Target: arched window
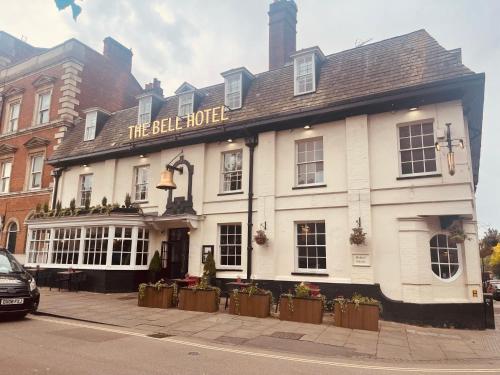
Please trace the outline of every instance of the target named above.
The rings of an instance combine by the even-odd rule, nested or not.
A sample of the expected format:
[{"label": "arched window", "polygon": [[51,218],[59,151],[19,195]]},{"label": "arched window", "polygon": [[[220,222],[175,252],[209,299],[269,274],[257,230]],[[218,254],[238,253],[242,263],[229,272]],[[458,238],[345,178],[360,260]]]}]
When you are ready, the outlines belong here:
[{"label": "arched window", "polygon": [[9,224],[7,232],[7,248],[9,252],[14,253],[15,251],[17,236],[18,228],[17,223],[13,222]]},{"label": "arched window", "polygon": [[451,241],[447,235],[439,234],[432,237],[430,241],[431,265],[433,273],[442,279],[449,279],[456,275],[459,269],[459,255],[457,245],[455,242]]}]

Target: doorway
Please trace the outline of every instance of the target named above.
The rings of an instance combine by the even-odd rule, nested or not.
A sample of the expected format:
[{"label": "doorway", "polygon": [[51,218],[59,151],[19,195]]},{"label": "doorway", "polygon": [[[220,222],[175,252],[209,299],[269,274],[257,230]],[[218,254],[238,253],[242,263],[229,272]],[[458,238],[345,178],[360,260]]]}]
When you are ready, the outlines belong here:
[{"label": "doorway", "polygon": [[170,229],[168,233],[167,249],[165,258],[166,271],[166,275],[168,279],[184,278],[188,271],[189,249],[189,228],[176,228],[174,229]]},{"label": "doorway", "polygon": [[18,229],[17,225],[14,221],[8,226],[7,235],[8,233],[7,242],[7,248],[9,252],[14,253],[15,251],[17,239],[17,235]]}]

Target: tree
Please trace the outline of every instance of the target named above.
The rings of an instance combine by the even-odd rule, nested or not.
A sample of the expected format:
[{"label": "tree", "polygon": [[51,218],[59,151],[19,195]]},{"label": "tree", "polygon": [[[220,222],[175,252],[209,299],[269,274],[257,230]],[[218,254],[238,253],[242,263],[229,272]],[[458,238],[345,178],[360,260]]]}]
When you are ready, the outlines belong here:
[{"label": "tree", "polygon": [[494,248],[489,260],[489,263],[492,268],[493,273],[498,277],[500,278],[500,244],[497,243],[497,244]]}]

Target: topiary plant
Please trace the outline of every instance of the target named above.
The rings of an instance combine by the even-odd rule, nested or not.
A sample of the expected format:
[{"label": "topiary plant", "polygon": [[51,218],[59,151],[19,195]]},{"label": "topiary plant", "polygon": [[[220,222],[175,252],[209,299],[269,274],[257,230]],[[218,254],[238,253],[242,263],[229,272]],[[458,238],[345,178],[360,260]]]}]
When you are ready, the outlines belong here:
[{"label": "topiary plant", "polygon": [[127,193],[125,199],[125,206],[126,208],[130,208],[132,204],[131,199],[131,197],[129,193]]},{"label": "topiary plant", "polygon": [[43,211],[44,213],[48,213],[49,211],[49,207],[48,202],[45,202],[43,205]]},{"label": "topiary plant", "polygon": [[149,267],[150,274],[151,280],[152,282],[156,282],[158,275],[158,274],[161,270],[161,260],[160,255],[158,249],[154,254],[151,260]]},{"label": "topiary plant", "polygon": [[76,201],[74,197],[72,200],[71,198],[70,205],[70,210],[72,214],[74,214],[76,209]]},{"label": "topiary plant", "polygon": [[204,265],[204,269],[203,274],[207,279],[209,284],[213,285],[212,284],[216,276],[216,267],[214,257],[212,253],[213,252],[209,252],[206,258]]},{"label": "topiary plant", "polygon": [[107,205],[107,198],[104,196],[101,201],[101,205],[104,207],[108,206]]},{"label": "topiary plant", "polygon": [[86,198],[84,202],[84,206],[85,210],[89,210],[90,206],[90,199],[88,198]]}]

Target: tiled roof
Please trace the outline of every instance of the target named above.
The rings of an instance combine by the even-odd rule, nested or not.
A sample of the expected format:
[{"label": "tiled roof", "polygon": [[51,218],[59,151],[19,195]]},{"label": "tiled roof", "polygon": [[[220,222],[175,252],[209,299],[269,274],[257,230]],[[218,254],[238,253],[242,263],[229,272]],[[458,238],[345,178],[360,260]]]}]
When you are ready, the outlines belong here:
[{"label": "tiled roof", "polygon": [[[320,68],[316,93],[294,96],[293,73],[292,65],[258,74],[253,79],[243,101],[242,108],[228,113],[229,120],[224,124],[228,128],[233,124],[262,119],[276,118],[288,114],[328,107],[347,100],[355,100],[373,94],[377,94],[475,74],[461,63],[460,55],[456,50],[448,51],[441,46],[424,29],[411,33],[333,54],[326,57]],[[128,137],[129,127],[137,122],[137,106],[113,113],[93,141],[83,142],[84,127],[82,122],[78,124],[69,131],[64,141],[52,158],[57,159],[114,149],[131,142]],[[197,111],[224,105],[224,83],[197,90],[201,98]],[[160,119],[177,116],[178,104],[177,97],[173,96],[166,99],[156,117]],[[167,135],[158,134],[147,139],[158,139]]]}]

